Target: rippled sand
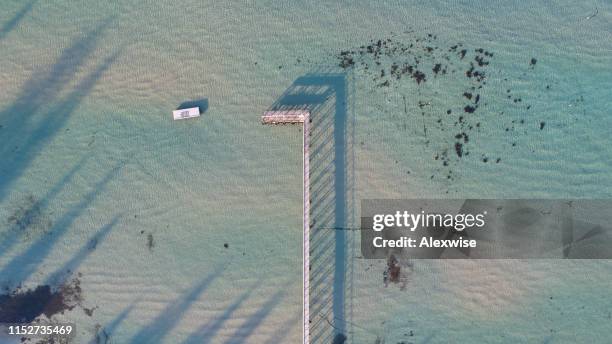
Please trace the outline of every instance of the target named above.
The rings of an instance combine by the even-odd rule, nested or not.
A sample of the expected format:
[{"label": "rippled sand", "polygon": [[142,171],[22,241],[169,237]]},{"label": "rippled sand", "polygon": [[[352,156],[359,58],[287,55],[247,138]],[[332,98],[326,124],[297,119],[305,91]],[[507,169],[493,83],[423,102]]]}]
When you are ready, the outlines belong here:
[{"label": "rippled sand", "polygon": [[[354,136],[350,141],[353,165],[347,169],[355,199],[413,197],[579,197],[608,198],[612,193],[612,163],[608,138],[612,55],[612,8],[600,3],[527,4],[358,2],[349,6],[332,2],[243,4],[158,1],[83,2],[4,1],[0,7],[0,173],[0,287],[29,287],[79,278],[83,293],[83,303],[56,319],[77,322],[79,344],[110,336],[111,342],[224,343],[296,343],[301,339],[301,135],[296,127],[262,127],[258,118],[301,76],[322,71],[322,66],[337,66],[339,53],[394,34],[405,42],[433,33],[444,48],[460,41],[471,49],[484,48],[494,53],[483,98],[488,103],[475,113],[484,129],[470,135],[470,157],[452,157],[452,181],[435,155],[453,143],[455,133],[431,129],[424,138],[423,125],[434,128],[437,113],[466,106],[460,92],[465,82],[460,76],[417,84],[410,80],[382,89],[362,68],[351,71],[349,118],[354,120]],[[344,287],[352,289],[340,298],[332,290],[339,277],[332,272],[319,287],[322,301],[329,292],[342,321],[321,313],[312,315],[342,324],[351,343],[373,343],[376,338],[420,343],[473,342],[602,342],[612,326],[605,288],[611,280],[608,262],[509,261],[471,262],[416,261],[405,290],[391,286],[384,290],[380,277],[384,262],[361,260],[353,245],[345,250]],[[207,102],[208,110],[198,120],[171,121],[171,111],[187,100]],[[532,106],[527,113],[506,102],[506,88]],[[530,122],[527,128],[506,133],[504,128],[524,117]],[[422,99],[430,102],[425,123],[418,104]],[[500,163],[483,163],[482,155],[501,158]],[[340,221],[353,227],[356,216]],[[598,16],[585,20],[599,6]]]}]

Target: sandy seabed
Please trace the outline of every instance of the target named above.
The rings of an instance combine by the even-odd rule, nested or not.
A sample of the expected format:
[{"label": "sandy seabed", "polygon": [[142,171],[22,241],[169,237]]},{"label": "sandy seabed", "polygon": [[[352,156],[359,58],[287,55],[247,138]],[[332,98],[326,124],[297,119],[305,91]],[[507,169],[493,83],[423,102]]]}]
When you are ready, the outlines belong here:
[{"label": "sandy seabed", "polygon": [[[61,285],[78,277],[83,297],[73,309],[53,316],[55,320],[77,322],[76,343],[298,343],[301,339],[301,134],[296,126],[263,127],[258,118],[299,81],[315,82],[331,72],[346,75],[346,92],[330,94],[320,88],[322,104],[345,104],[320,107],[319,135],[312,142],[322,148],[312,153],[320,176],[312,196],[319,205],[315,218],[312,269],[320,274],[312,289],[313,342],[330,343],[340,332],[352,343],[449,343],[507,343],[605,343],[612,328],[610,299],[605,295],[612,276],[608,261],[410,261],[405,289],[392,284],[384,288],[381,277],[386,262],[360,259],[357,233],[331,234],[326,226],[355,227],[360,198],[512,198],[611,197],[612,163],[609,140],[612,74],[611,6],[595,2],[517,3],[357,2],[349,6],[331,2],[274,2],[242,4],[158,1],[85,2],[79,6],[67,1],[3,1],[0,12],[0,285],[9,290]],[[417,42],[424,81],[413,71],[384,85],[397,55],[375,58],[358,50],[388,38],[404,47]],[[476,111],[465,111],[475,102],[462,94],[482,84],[464,76],[481,48],[492,53],[483,69],[487,76]],[[207,105],[200,119],[172,122],[170,112],[187,100]],[[326,142],[339,142],[326,118],[337,118],[341,108],[348,124],[342,146],[327,147]],[[464,60],[454,51],[445,76],[434,71],[436,64],[458,42],[468,51]],[[472,132],[453,123],[463,114],[472,126]],[[356,52],[349,67],[341,52]],[[338,177],[338,154],[343,155],[342,175]],[[598,15],[585,20],[598,6]],[[415,58],[414,50],[401,58]]]}]

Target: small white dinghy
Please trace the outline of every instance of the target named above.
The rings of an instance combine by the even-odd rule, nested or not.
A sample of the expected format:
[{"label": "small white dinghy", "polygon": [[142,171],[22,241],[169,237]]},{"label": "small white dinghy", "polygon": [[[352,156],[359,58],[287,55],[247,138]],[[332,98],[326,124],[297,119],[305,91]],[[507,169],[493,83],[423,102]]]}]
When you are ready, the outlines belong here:
[{"label": "small white dinghy", "polygon": [[173,119],[176,120],[191,118],[200,117],[200,111],[199,107],[195,107],[191,108],[181,109],[173,111]]}]

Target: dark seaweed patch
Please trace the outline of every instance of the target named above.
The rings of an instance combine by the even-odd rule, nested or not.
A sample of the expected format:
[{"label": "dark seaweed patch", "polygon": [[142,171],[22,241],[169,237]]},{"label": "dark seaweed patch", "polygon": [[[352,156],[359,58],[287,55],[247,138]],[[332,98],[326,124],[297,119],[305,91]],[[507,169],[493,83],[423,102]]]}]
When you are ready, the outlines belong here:
[{"label": "dark seaweed patch", "polygon": [[17,206],[10,214],[7,219],[8,224],[10,229],[18,231],[18,235],[23,235],[26,239],[38,234],[45,233],[52,227],[52,222],[42,206],[42,202],[32,195],[28,195],[24,199],[20,200]]},{"label": "dark seaweed patch", "polygon": [[149,233],[147,236],[147,248],[150,250],[154,249],[155,243],[154,239],[153,234]]},{"label": "dark seaweed patch", "polygon": [[475,56],[475,60],[480,67],[486,66],[490,63],[487,61],[486,62],[482,56]]},{"label": "dark seaweed patch", "polygon": [[[507,98],[493,90],[487,89],[488,74],[495,76],[502,74],[496,65],[493,52],[487,50],[483,47],[469,47],[460,41],[446,45],[433,34],[420,35],[410,31],[400,36],[393,34],[389,38],[373,40],[354,49],[343,50],[337,56],[341,68],[355,68],[356,75],[370,78],[375,86],[384,89],[385,94],[408,87],[411,98],[402,93],[403,122],[397,125],[404,131],[412,125],[423,138],[423,144],[436,150],[432,156],[443,166],[435,171],[443,174],[444,179],[454,180],[455,176],[452,172],[452,168],[457,166],[458,162],[470,155],[470,150],[481,149],[478,155],[483,162],[489,162],[487,147],[478,147],[478,135],[472,136],[470,131],[475,130],[479,132],[499,130],[494,134],[503,137],[504,132],[508,132],[507,139],[511,139],[512,147],[516,147],[516,132],[515,127],[519,122],[514,113],[494,112],[495,118],[486,109],[490,97]],[[432,76],[437,80],[436,84],[444,88],[444,82],[449,81],[449,89],[453,89],[457,84],[461,85],[461,91],[450,98],[455,103],[443,108],[437,107],[441,103],[435,101],[437,93],[432,94],[427,82]],[[494,85],[502,83],[501,90],[511,102],[505,103],[516,103],[522,118],[526,109],[530,110],[530,105],[519,107],[522,99],[516,96],[508,86],[511,81],[508,77],[498,77]],[[446,139],[433,145],[428,134],[432,130],[448,135]],[[409,105],[418,106],[419,121],[415,121]],[[485,125],[484,120],[502,121],[502,129],[497,129],[501,125]],[[501,157],[491,158],[497,163],[501,162]],[[455,151],[457,158],[447,152]],[[464,109],[458,113],[450,109]],[[429,76],[425,71],[431,70]]]},{"label": "dark seaweed patch", "polygon": [[474,113],[476,111],[476,107],[469,105],[468,105],[464,107],[464,112],[469,113]]},{"label": "dark seaweed patch", "polygon": [[460,142],[456,142],[455,145],[455,150],[458,157],[461,158],[463,154],[463,146]]},{"label": "dark seaweed patch", "polygon": [[419,85],[422,82],[426,81],[426,76],[423,72],[416,70],[412,75],[412,76]]},{"label": "dark seaweed patch", "polygon": [[51,318],[54,314],[62,314],[67,310],[71,310],[82,303],[82,292],[79,279],[77,277],[68,283],[56,289],[48,285],[42,285],[30,290],[24,290],[18,289],[6,294],[0,294],[0,323],[29,323],[38,317],[44,314],[47,318]]},{"label": "dark seaweed patch", "polygon": [[465,144],[469,142],[469,136],[464,132],[457,134],[455,136],[456,139],[463,139]]}]

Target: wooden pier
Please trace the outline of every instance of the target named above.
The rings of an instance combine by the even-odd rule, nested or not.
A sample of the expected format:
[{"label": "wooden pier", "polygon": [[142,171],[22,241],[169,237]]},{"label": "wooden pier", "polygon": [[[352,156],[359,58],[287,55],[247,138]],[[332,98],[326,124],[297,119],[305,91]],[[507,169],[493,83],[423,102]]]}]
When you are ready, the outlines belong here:
[{"label": "wooden pier", "polygon": [[282,111],[266,111],[261,118],[263,124],[303,124],[303,344],[310,344],[309,335],[310,330],[309,318],[309,287],[310,257],[309,244],[310,236],[309,232],[310,228],[310,195],[309,190],[310,186],[309,175],[309,157],[310,135],[309,131],[310,117],[310,112],[306,110],[286,110]]},{"label": "wooden pier", "polygon": [[305,110],[287,110],[283,111],[266,111],[261,118],[263,124],[298,124],[305,123],[305,121],[309,116],[309,112]]}]

